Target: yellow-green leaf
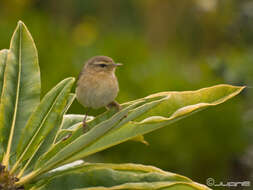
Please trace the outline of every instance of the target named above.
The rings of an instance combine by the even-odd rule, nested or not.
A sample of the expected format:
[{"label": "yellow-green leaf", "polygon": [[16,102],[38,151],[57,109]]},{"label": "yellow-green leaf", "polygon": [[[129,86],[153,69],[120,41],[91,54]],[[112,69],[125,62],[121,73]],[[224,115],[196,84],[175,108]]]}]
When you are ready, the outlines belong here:
[{"label": "yellow-green leaf", "polygon": [[[119,124],[113,128],[110,132],[106,133],[103,137],[98,139],[94,141],[88,146],[87,146],[67,160],[65,163],[68,163],[78,159],[83,158],[94,153],[131,139],[137,136],[145,134],[170,124],[205,108],[218,105],[224,102],[233,97],[242,91],[245,87],[237,87],[229,85],[218,85],[213,87],[205,88],[196,91],[174,92],[165,92],[152,95],[148,97],[163,97],[164,101],[163,101],[155,107],[142,114],[140,117],[133,118],[132,120],[127,122],[123,124]],[[136,114],[140,112],[140,108],[135,108],[137,109],[130,114]],[[131,115],[127,116],[130,117]]]},{"label": "yellow-green leaf", "polygon": [[36,180],[37,182],[34,189],[42,188],[44,190],[58,190],[62,189],[67,190],[77,189],[84,190],[96,190],[101,189],[105,190],[128,189],[139,189],[143,190],[152,189],[163,189],[174,190],[177,188],[181,190],[205,190],[210,189],[203,185],[198,184],[194,182],[190,179],[186,177],[173,173],[164,171],[155,167],[151,166],[147,166],[138,164],[106,164],[98,163],[94,164],[90,163],[82,163],[76,166],[62,167],[45,175],[41,176]]},{"label": "yellow-green leaf", "polygon": [[194,91],[176,92],[165,92],[154,94],[144,98],[124,104],[125,108],[118,112],[110,118],[96,125],[88,132],[76,138],[68,140],[66,144],[62,143],[57,144],[43,156],[41,161],[39,161],[34,172],[20,179],[19,184],[22,184],[32,179],[37,176],[63,164],[70,163],[110,147],[158,129],[167,126],[172,123],[177,121],[205,108],[219,105],[240,93],[245,88],[228,85],[216,85],[218,86],[209,87]]},{"label": "yellow-green leaf", "polygon": [[20,131],[24,128],[27,121],[32,112],[36,108],[39,103],[40,99],[40,90],[41,86],[40,81],[40,74],[38,62],[38,57],[36,48],[33,40],[27,28],[22,22],[18,22],[17,27],[12,37],[10,47],[8,53],[4,75],[4,79],[1,99],[0,110],[0,141],[3,143],[5,155],[4,153],[3,164],[8,165],[11,153],[15,154],[15,150],[18,141],[20,137]]}]

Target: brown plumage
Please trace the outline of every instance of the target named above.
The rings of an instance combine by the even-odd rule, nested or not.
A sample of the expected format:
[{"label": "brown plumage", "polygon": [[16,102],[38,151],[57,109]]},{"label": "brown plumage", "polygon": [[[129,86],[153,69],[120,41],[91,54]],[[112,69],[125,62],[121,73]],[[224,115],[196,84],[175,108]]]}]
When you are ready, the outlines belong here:
[{"label": "brown plumage", "polygon": [[119,88],[117,78],[115,75],[115,71],[116,67],[122,65],[114,62],[112,58],[105,56],[95,56],[88,60],[85,64],[80,74],[77,82],[76,93],[76,97],[79,103],[83,105],[84,107],[96,109],[98,108],[116,106],[119,110],[119,104],[115,100],[119,91]]}]

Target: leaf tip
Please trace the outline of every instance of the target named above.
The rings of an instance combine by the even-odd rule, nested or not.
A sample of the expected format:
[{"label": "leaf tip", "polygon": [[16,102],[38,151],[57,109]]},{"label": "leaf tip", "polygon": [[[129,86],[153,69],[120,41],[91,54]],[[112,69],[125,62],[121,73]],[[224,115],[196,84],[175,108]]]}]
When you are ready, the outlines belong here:
[{"label": "leaf tip", "polygon": [[75,78],[73,77],[69,77],[67,78],[66,78],[62,81],[60,81],[64,83],[73,84],[75,82]]},{"label": "leaf tip", "polygon": [[19,20],[17,25],[17,29],[21,30],[20,29],[22,30],[23,28],[26,32],[27,30],[28,36],[29,34],[32,39],[32,37],[28,29],[23,21]]},{"label": "leaf tip", "polygon": [[73,84],[75,82],[75,78],[74,77],[71,77],[67,78],[67,81],[71,84]]},{"label": "leaf tip", "polygon": [[238,94],[244,90],[244,89],[248,87],[249,86],[243,85],[245,86],[237,86],[238,90]]},{"label": "leaf tip", "polygon": [[73,82],[75,82],[75,78],[74,77],[70,77],[70,81]]},{"label": "leaf tip", "polygon": [[23,26],[24,24],[20,19],[18,22],[18,26]]}]

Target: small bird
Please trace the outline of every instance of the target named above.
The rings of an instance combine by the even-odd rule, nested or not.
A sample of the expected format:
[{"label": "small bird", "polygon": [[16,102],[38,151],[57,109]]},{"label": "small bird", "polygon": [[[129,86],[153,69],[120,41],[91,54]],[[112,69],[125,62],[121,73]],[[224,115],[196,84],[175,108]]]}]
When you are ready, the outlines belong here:
[{"label": "small bird", "polygon": [[[116,67],[121,66],[121,63],[115,63],[112,58],[105,56],[96,56],[91,58],[87,61],[83,67],[78,79],[77,83],[76,92],[76,97],[79,103],[85,107],[95,109],[105,107],[109,109],[115,106],[117,110],[120,110],[120,106],[115,100],[119,91],[118,81],[115,72]],[[83,122],[83,126],[85,129],[86,123],[87,114],[86,112]]]}]

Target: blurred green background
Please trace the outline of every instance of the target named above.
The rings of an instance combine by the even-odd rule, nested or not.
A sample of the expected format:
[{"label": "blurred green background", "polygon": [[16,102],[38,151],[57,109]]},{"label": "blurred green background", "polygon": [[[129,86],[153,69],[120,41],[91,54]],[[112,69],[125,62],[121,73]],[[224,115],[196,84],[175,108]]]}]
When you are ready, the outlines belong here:
[{"label": "blurred green background", "polygon": [[[117,72],[120,85],[120,91],[117,101],[122,102],[128,101],[161,91],[175,91],[192,90],[221,83],[252,86],[253,84],[253,2],[249,0],[142,0],[105,0],[0,0],[0,49],[8,48],[11,35],[18,20],[22,20],[27,25],[33,36],[38,49],[41,71],[43,95],[58,82],[66,77],[73,76],[77,77],[85,60],[96,55],[107,55],[124,64]],[[214,178],[217,182],[238,181],[250,180],[253,156],[252,140],[253,134],[252,126],[253,122],[253,89],[247,88],[240,96],[220,106],[203,111],[175,124],[144,136],[151,145],[147,146],[136,142],[127,142],[92,156],[89,160],[100,162],[111,162],[120,163],[131,162],[152,165],[187,176],[198,182],[205,184],[208,177]],[[69,112],[74,113],[84,113],[85,109],[75,102]],[[94,115],[105,111],[102,109],[93,111]]]}]

